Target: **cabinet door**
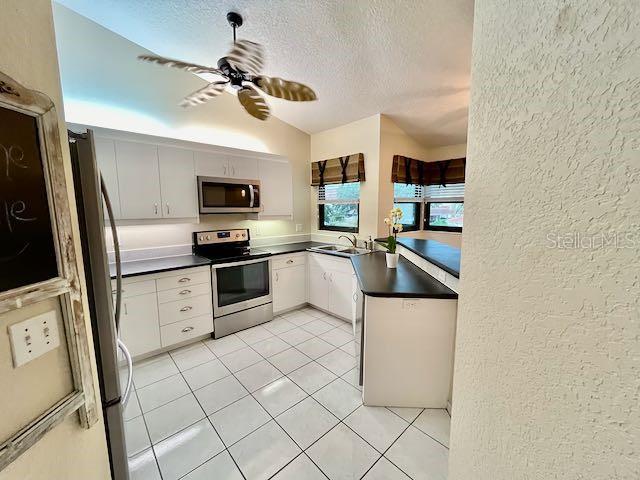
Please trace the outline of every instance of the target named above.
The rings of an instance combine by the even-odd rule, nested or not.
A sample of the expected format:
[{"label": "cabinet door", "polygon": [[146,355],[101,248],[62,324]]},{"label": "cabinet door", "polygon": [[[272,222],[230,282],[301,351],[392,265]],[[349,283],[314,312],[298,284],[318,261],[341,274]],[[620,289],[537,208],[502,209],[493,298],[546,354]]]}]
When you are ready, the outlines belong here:
[{"label": "cabinet door", "polygon": [[306,279],[305,281],[306,269],[304,265],[273,270],[273,304],[274,312],[278,312],[289,309],[306,303]]},{"label": "cabinet door", "polygon": [[293,189],[291,168],[288,162],[282,161],[260,160],[258,165],[259,171],[259,177],[261,184],[261,204],[263,208],[260,217],[277,216],[284,216],[291,217],[293,214]]},{"label": "cabinet door", "polygon": [[115,141],[116,159],[121,210],[121,219],[139,219],[160,218],[162,214],[161,209],[161,200],[157,146],[149,144],[121,141]]},{"label": "cabinet door", "polygon": [[[121,214],[116,161],[115,150],[115,142],[110,139],[94,137],[94,145],[97,165],[105,182],[115,218],[119,219]],[[106,213],[106,207],[104,209]]]},{"label": "cabinet door", "polygon": [[181,148],[158,146],[158,154],[162,207],[162,217],[167,218],[189,218],[198,216],[197,203],[197,190],[194,155],[192,151]]},{"label": "cabinet door", "polygon": [[329,305],[328,310],[332,313],[340,317],[351,320],[352,319],[354,299],[353,283],[352,274],[333,270],[328,273],[329,283],[329,297],[328,301]]},{"label": "cabinet door", "polygon": [[326,270],[322,266],[321,264],[314,262],[310,262],[309,267],[309,282],[308,286],[309,292],[309,303],[321,309],[327,310],[329,305],[329,293],[328,286],[329,284]]},{"label": "cabinet door", "polygon": [[254,180],[258,179],[258,163],[256,159],[237,157],[229,157],[229,173],[232,178]]},{"label": "cabinet door", "polygon": [[224,156],[220,154],[199,151],[195,151],[194,156],[196,164],[196,171],[198,176],[223,177],[230,177],[228,162],[228,159]]},{"label": "cabinet door", "polygon": [[127,347],[132,356],[138,356],[155,350],[161,348],[157,301],[156,292],[123,299],[120,332],[120,337]]}]

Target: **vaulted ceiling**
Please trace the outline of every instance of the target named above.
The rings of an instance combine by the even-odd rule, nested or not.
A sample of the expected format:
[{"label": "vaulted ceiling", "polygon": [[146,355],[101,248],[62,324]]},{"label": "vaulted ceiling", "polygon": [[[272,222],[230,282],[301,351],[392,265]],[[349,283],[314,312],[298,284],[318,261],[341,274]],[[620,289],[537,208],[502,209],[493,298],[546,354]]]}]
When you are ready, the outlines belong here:
[{"label": "vaulted ceiling", "polygon": [[230,48],[232,32],[226,21],[226,12],[233,10],[242,14],[245,21],[237,36],[264,44],[267,54],[265,74],[303,82],[313,87],[320,98],[317,102],[297,103],[270,98],[269,103],[275,116],[311,134],[378,113],[387,114],[408,134],[427,146],[440,146],[466,142],[473,13],[473,0],[217,0],[55,0],[80,14],[157,54],[213,66]]}]

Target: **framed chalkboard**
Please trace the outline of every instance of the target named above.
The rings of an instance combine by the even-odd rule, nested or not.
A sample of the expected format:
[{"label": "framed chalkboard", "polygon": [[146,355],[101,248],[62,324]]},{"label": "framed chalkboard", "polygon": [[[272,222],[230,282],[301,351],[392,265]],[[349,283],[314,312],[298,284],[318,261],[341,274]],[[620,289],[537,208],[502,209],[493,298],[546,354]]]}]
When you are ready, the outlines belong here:
[{"label": "framed chalkboard", "polygon": [[0,107],[0,191],[0,273],[0,292],[52,279],[59,276],[56,245],[54,240],[45,171],[38,124],[35,117],[6,107]]},{"label": "framed chalkboard", "polygon": [[[5,329],[3,313],[56,297],[63,308],[65,342],[61,342],[68,350],[74,389],[7,439],[0,439],[0,471],[37,442],[51,429],[76,412],[82,426],[88,429],[98,421],[100,405],[94,386],[94,373],[91,358],[92,341],[87,330],[87,321],[82,298],[82,283],[79,272],[79,241],[72,224],[73,211],[69,201],[69,186],[56,109],[52,100],[44,94],[24,87],[7,75],[0,71],[0,325]],[[29,393],[15,391],[16,398]]]}]

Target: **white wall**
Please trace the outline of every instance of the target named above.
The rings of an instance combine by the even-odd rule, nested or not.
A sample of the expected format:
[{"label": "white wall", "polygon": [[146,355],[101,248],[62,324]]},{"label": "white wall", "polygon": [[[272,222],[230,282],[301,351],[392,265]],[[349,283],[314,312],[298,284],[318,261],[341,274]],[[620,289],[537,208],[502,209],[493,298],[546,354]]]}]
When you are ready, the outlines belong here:
[{"label": "white wall", "polygon": [[[58,300],[52,299],[0,315],[0,385],[2,389],[0,400],[0,443],[26,425],[71,391],[72,381],[67,350],[63,340],[60,347],[14,370],[7,331],[9,325],[41,313],[55,311],[59,323],[63,321]],[[63,122],[62,101],[50,0],[3,0],[0,18],[0,70],[25,86],[45,93],[52,99],[58,110],[61,136],[66,133]],[[74,414],[45,435],[38,443],[17,459],[0,473],[0,480],[38,480],[42,479],[97,480],[110,478],[103,419],[87,430],[80,427],[78,417]],[[63,141],[62,149],[67,179],[72,178],[68,149]],[[79,239],[75,209],[72,216],[75,239]],[[88,311],[86,296],[83,292],[83,310]],[[70,188],[69,195],[70,204],[74,206],[73,193]],[[81,263],[81,250],[76,248],[76,256]],[[100,391],[95,378],[95,391]],[[86,331],[92,336],[89,323]],[[86,291],[83,280],[81,290]]]},{"label": "white wall", "polygon": [[[376,114],[361,120],[311,135],[311,150],[310,161],[314,162],[356,153],[363,153],[365,160],[365,172],[366,180],[361,183],[360,212],[360,223],[358,237],[366,239],[370,235],[375,237],[377,229],[378,207],[378,186],[379,174],[378,170],[380,150],[380,115]],[[325,234],[328,239],[336,237],[341,233],[324,231],[318,232],[317,188],[311,188],[311,210],[312,234]]]},{"label": "white wall", "polygon": [[274,236],[296,234],[296,224],[302,225],[302,231],[309,233],[310,136],[303,132],[273,117],[264,123],[248,115],[241,106],[234,95],[226,93],[204,105],[187,109],[178,106],[179,99],[206,84],[203,80],[191,74],[138,61],[136,56],[149,52],[141,47],[60,5],[54,2],[54,16],[66,115],[68,122],[180,139],[281,155],[289,159],[292,165],[294,188],[294,220],[278,220],[248,221],[241,215],[206,217],[200,225],[180,224],[149,227],[137,226],[119,228],[125,249],[145,248],[150,241],[161,246],[191,243],[191,231],[240,226],[251,228],[252,236]]},{"label": "white wall", "polygon": [[[635,0],[605,2],[592,0],[538,1],[491,0],[476,2],[462,266],[455,366],[449,479],[454,480],[568,479],[627,480],[640,478],[640,343],[640,282],[639,278],[640,170],[640,4]],[[617,243],[600,244],[618,234]],[[562,244],[555,241],[556,235],[564,235]]]}]

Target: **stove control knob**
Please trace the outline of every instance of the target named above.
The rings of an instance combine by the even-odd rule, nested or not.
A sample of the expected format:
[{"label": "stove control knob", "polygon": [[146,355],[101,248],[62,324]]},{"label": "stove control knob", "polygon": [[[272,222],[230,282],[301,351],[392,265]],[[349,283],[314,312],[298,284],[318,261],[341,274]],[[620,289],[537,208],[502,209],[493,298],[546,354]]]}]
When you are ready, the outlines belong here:
[{"label": "stove control knob", "polygon": [[236,234],[235,237],[238,238],[240,237],[240,234]]},{"label": "stove control knob", "polygon": [[206,240],[211,240],[211,239],[210,235],[207,235],[206,238]]},{"label": "stove control knob", "polygon": [[243,232],[242,237],[245,238],[246,236],[245,232],[244,234]]}]

